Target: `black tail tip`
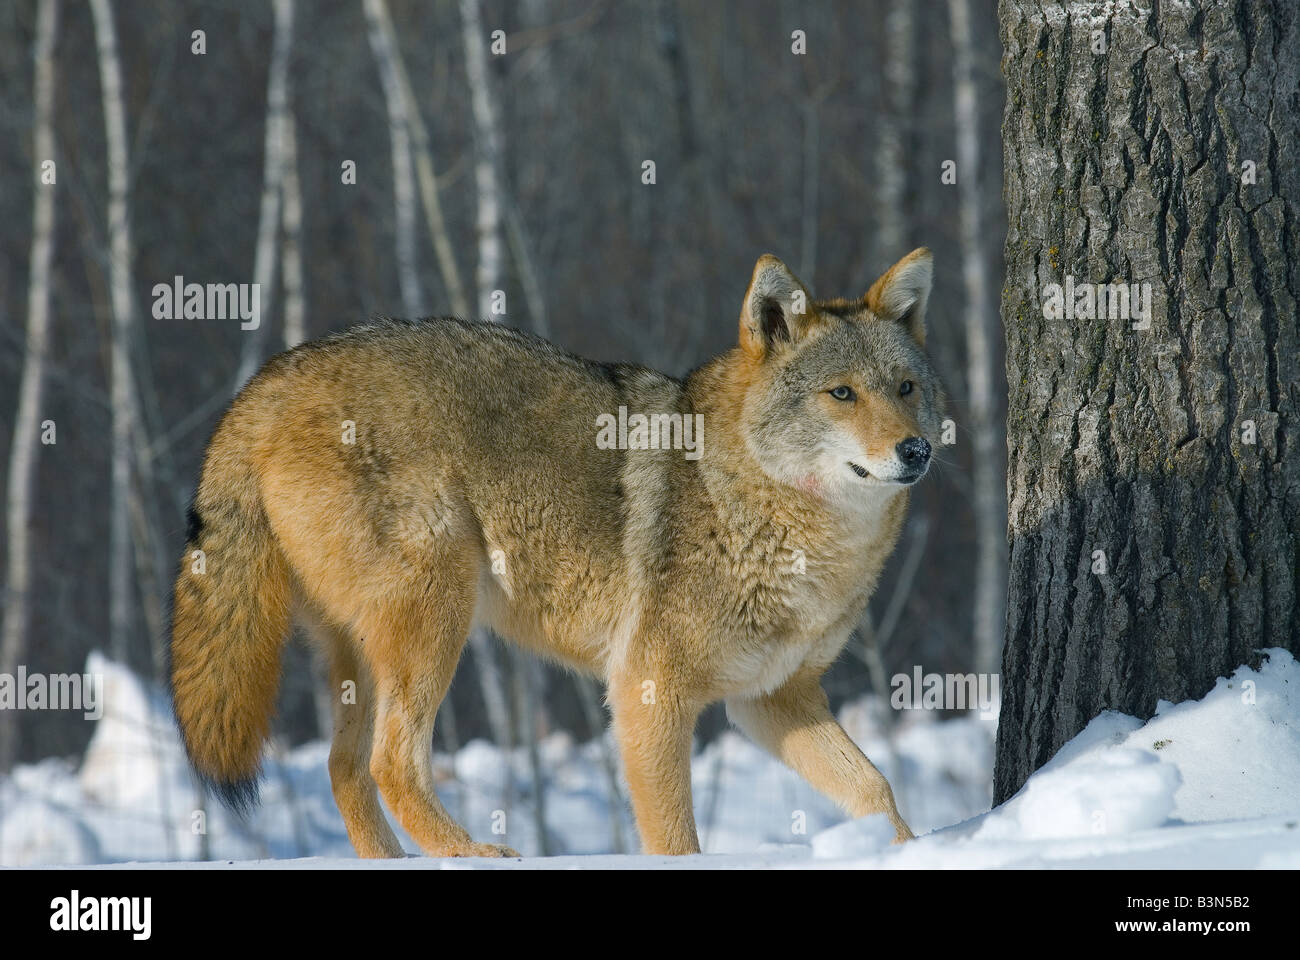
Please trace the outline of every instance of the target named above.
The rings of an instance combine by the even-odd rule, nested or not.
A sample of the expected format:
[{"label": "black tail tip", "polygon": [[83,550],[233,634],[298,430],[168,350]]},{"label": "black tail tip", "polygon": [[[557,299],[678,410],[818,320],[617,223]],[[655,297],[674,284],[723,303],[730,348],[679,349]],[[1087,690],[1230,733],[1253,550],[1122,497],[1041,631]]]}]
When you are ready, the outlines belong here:
[{"label": "black tail tip", "polygon": [[260,799],[259,782],[256,775],[232,781],[215,779],[196,772],[206,790],[217,797],[225,807],[242,820],[246,820],[253,809],[257,807]]}]

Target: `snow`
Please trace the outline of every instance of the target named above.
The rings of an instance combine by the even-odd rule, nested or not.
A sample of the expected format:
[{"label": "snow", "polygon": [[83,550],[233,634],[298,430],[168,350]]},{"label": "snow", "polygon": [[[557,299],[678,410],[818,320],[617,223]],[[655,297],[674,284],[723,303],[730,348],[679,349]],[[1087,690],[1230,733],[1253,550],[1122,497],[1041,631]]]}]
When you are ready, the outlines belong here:
[{"label": "snow", "polygon": [[811,839],[811,855],[817,859],[829,860],[873,856],[886,851],[895,838],[895,831],[885,814],[877,814],[847,822],[819,833]]},{"label": "snow", "polygon": [[[893,783],[900,807],[919,840],[896,846],[883,815],[848,822],[832,804],[736,733],[727,732],[696,753],[692,765],[696,817],[705,854],[684,859],[611,854],[635,846],[635,829],[625,802],[613,802],[601,741],[579,744],[560,732],[541,741],[548,857],[541,857],[527,756],[475,740],[454,755],[434,754],[439,795],[450,812],[479,840],[507,843],[527,855],[522,860],[356,860],[329,790],[325,742],[268,750],[261,808],[244,824],[213,802],[201,809],[163,698],[122,667],[93,654],[86,669],[104,675],[104,714],[81,763],[51,758],[0,778],[0,865],[160,865],[196,869],[294,869],[344,866],[368,869],[732,869],[1072,867],[1171,869],[1193,867],[1300,869],[1300,665],[1285,650],[1273,649],[1258,671],[1242,666],[1200,700],[1161,704],[1147,723],[1112,711],[1099,715],[1003,805],[989,811],[996,714],[975,712],[942,723],[927,711],[909,711],[887,737],[881,702],[868,696],[845,707],[840,722]],[[408,852],[419,850],[398,830]]]},{"label": "snow", "polygon": [[1029,839],[1071,837],[1097,833],[1121,834],[1156,828],[1166,823],[1174,807],[1174,795],[1182,782],[1178,768],[1140,750],[1115,747],[1082,757],[1055,769],[1044,769],[1027,784],[1023,791],[985,819],[974,836],[981,839]]}]

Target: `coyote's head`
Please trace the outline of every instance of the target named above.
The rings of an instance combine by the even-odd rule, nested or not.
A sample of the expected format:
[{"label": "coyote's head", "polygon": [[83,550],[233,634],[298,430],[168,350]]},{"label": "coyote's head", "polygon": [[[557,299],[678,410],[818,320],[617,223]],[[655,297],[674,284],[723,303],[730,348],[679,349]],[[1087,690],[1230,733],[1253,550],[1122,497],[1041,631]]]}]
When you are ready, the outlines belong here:
[{"label": "coyote's head", "polygon": [[756,264],[740,316],[740,350],[748,369],[740,424],[749,450],[770,477],[834,499],[852,498],[874,488],[883,492],[916,483],[926,472],[942,426],[944,395],[925,350],[924,314],[931,286],[932,262],[928,249],[917,249],[895,264],[860,299],[816,301],[780,259],[766,254]]}]

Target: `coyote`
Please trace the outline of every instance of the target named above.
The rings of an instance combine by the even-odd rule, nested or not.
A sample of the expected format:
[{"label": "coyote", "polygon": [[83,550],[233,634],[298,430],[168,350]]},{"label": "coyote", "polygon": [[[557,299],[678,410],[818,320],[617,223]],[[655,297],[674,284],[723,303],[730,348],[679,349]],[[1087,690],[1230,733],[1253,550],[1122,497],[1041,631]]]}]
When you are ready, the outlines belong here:
[{"label": "coyote", "polygon": [[855,817],[884,812],[901,842],[912,837],[885,779],[836,722],[819,681],[858,623],[904,520],[910,487],[926,473],[943,417],[943,392],[924,350],[924,316],[933,273],[930,253],[919,248],[895,264],[859,299],[815,300],[786,266],[771,254],[758,259],[743,300],[737,345],[679,380],[637,365],[592,362],[501,324],[444,319],[368,322],[269,359],[227,410],[208,446],[174,597],[170,676],[176,717],[195,771],[237,811],[256,801],[261,749],[268,732],[290,620],[303,622],[329,660],[335,721],[329,767],[333,793],[355,850],[363,858],[404,855],[378,799],[425,852],[434,856],[517,856],[506,847],[477,842],[447,814],[435,793],[430,763],[433,724],[472,626],[480,623],[529,650],[602,679],[643,849],[656,855],[699,852],[689,780],[692,732],[701,708],[723,699],[732,722]]}]

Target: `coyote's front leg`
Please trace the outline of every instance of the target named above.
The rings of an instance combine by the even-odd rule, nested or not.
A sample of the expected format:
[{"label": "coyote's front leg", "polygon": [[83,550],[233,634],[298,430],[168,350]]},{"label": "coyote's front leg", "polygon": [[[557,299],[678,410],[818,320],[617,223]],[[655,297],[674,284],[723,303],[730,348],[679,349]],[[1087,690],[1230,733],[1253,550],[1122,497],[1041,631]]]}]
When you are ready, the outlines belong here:
[{"label": "coyote's front leg", "polygon": [[693,812],[690,777],[690,761],[693,730],[699,707],[686,701],[660,677],[628,671],[610,680],[608,694],[613,716],[613,723],[644,853],[678,855],[700,852]]},{"label": "coyote's front leg", "polygon": [[726,702],[728,716],[752,738],[798,773],[816,789],[836,802],[853,817],[885,812],[896,831],[896,844],[914,837],[898,812],[892,791],[886,779],[862,752],[834,718],[817,675],[810,671],[797,673],[773,693],[755,698],[729,698]]}]

